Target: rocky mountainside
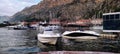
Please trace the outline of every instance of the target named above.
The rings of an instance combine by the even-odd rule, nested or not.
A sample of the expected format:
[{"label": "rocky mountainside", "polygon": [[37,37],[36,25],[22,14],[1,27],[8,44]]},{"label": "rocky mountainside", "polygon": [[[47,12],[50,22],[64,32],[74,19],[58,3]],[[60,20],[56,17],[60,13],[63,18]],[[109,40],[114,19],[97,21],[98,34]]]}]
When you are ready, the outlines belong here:
[{"label": "rocky mountainside", "polygon": [[89,19],[87,18],[97,18],[95,17],[100,18],[102,17],[102,13],[112,12],[116,12],[120,11],[120,0],[44,0],[39,3],[39,4],[31,6],[32,7],[28,7],[23,10],[22,11],[15,14],[12,19],[14,21],[25,20],[29,20],[35,18],[33,19],[44,20],[49,20],[53,18],[57,18],[67,20],[75,20],[83,18]]}]

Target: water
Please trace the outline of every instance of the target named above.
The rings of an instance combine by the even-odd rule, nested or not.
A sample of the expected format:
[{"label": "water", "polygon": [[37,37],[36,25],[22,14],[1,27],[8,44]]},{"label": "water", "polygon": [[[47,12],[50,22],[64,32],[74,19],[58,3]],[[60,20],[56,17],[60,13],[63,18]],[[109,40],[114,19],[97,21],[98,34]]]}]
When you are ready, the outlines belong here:
[{"label": "water", "polygon": [[40,52],[40,49],[37,45],[37,37],[36,39],[37,35],[36,37],[37,33],[35,30],[9,30],[6,28],[0,28],[0,54],[25,54],[29,53]]},{"label": "water", "polygon": [[[120,38],[117,39],[119,40],[98,40],[100,39],[92,41],[75,42],[73,41],[75,40],[71,40],[69,44],[68,43],[66,44],[62,42],[60,43],[59,41],[58,44],[55,46],[51,46],[53,45],[49,46],[51,45],[46,46],[38,42],[37,37],[37,31],[33,30],[9,30],[6,28],[0,28],[0,54],[37,54],[37,52],[50,51],[59,51],[63,50],[66,51],[64,50],[69,51],[95,51],[110,52],[120,52]],[[58,40],[61,41],[61,40],[62,39]],[[113,42],[114,41],[116,42]],[[111,43],[108,43],[109,42]]]}]

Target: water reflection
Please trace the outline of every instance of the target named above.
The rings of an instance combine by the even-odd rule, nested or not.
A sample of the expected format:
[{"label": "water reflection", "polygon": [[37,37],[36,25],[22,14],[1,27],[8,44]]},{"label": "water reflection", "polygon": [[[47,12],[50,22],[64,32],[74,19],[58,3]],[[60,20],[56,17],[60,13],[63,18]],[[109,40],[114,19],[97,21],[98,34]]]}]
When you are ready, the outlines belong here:
[{"label": "water reflection", "polygon": [[8,30],[5,28],[0,28],[0,52],[3,53],[7,53],[5,52],[10,53],[16,52],[15,53],[19,52],[17,53],[21,52],[25,53],[24,52],[26,53],[29,52],[27,53],[32,52],[39,52],[40,50],[37,46],[37,41],[36,37],[37,31],[33,30]]}]

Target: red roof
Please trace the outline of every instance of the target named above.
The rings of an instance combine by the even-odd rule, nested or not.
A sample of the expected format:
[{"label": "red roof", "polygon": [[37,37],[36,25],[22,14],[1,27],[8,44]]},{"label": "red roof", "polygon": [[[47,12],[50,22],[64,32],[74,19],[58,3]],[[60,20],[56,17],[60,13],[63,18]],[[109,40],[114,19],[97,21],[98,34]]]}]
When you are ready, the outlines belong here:
[{"label": "red roof", "polygon": [[49,23],[50,24],[60,24],[60,20],[56,19],[52,19]]},{"label": "red roof", "polygon": [[90,24],[90,20],[85,20],[84,19],[76,21],[76,24],[83,25],[81,26],[86,26]]}]

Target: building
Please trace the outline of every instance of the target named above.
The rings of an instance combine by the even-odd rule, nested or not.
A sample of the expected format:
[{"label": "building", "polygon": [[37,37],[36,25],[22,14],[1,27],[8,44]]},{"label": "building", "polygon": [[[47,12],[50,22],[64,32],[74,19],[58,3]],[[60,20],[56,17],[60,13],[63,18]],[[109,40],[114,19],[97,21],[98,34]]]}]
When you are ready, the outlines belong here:
[{"label": "building", "polygon": [[60,24],[60,20],[58,19],[53,19],[49,21],[49,24]]},{"label": "building", "polygon": [[76,21],[76,24],[83,26],[89,26],[91,23],[92,22],[88,19],[83,19]]},{"label": "building", "polygon": [[102,25],[103,21],[103,19],[92,19],[94,20],[90,20],[92,24],[93,25]]},{"label": "building", "polygon": [[115,12],[113,13],[104,13],[103,16],[103,31],[106,32],[120,32],[120,12]]}]

